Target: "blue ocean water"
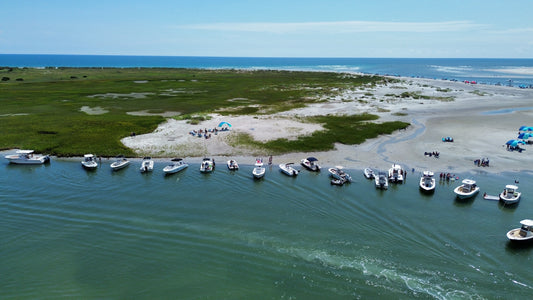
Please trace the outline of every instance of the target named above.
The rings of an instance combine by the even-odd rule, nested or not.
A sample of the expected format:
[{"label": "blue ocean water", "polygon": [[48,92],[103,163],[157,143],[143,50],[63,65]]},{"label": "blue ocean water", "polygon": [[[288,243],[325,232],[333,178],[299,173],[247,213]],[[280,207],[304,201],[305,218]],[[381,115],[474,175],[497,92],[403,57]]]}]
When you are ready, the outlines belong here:
[{"label": "blue ocean water", "polygon": [[438,79],[459,80],[473,80],[479,83],[509,85],[517,86],[522,85],[528,86],[533,84],[533,59],[502,59],[442,58],[276,58],[254,57],[206,57],[184,56],[123,56],[101,55],[40,55],[0,54],[0,66],[21,67],[134,67],[183,68],[264,69],[343,72],[359,72],[368,74],[393,75]]}]

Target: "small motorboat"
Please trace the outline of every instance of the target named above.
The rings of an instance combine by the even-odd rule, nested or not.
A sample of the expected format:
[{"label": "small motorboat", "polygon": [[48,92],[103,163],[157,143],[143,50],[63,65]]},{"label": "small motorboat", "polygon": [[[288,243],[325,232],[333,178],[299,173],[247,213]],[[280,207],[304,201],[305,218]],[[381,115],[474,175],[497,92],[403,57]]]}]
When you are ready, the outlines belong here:
[{"label": "small motorboat", "polygon": [[378,172],[378,174],[374,176],[375,184],[376,188],[381,189],[388,189],[388,178],[385,172]]},{"label": "small motorboat", "polygon": [[8,163],[17,164],[43,164],[50,161],[50,157],[47,155],[34,154],[34,150],[17,150],[15,154],[10,155],[6,155],[5,158],[10,162]]},{"label": "small motorboat", "polygon": [[476,196],[480,189],[476,184],[476,181],[469,179],[463,179],[462,184],[454,189],[454,193],[455,193],[457,198],[460,199],[466,199]]},{"label": "small motorboat", "polygon": [[499,195],[499,200],[503,202],[504,204],[509,205],[516,204],[520,201],[521,193],[517,192],[518,186],[514,185],[506,185],[504,189]]},{"label": "small motorboat", "polygon": [[430,171],[424,171],[423,174],[420,179],[419,186],[421,191],[426,192],[434,192],[436,185],[436,181],[434,177],[434,173]]},{"label": "small motorboat", "polygon": [[200,166],[200,172],[205,173],[209,173],[215,170],[215,163],[213,159],[209,158],[204,158]]},{"label": "small motorboat", "polygon": [[374,173],[372,169],[368,167],[363,170],[363,175],[364,173],[365,178],[369,179],[373,179],[374,177]]},{"label": "small motorboat", "polygon": [[154,162],[151,157],[147,156],[148,157],[144,157],[141,163],[140,170],[141,173],[149,172],[153,171],[154,166]]},{"label": "small motorboat", "polygon": [[227,166],[229,170],[238,170],[239,168],[239,166],[236,160],[232,159],[231,159],[227,161]]},{"label": "small motorboat", "polygon": [[85,169],[89,170],[93,170],[97,168],[98,166],[98,164],[94,155],[92,154],[86,154],[85,153],[84,158],[81,162],[81,164]]},{"label": "small motorboat", "polygon": [[126,159],[123,155],[119,155],[116,157],[116,161],[111,164],[110,166],[113,171],[116,171],[122,169],[126,167],[130,164],[130,161]]},{"label": "small motorboat", "polygon": [[309,157],[305,159],[302,159],[301,161],[301,165],[308,169],[308,170],[316,172],[320,171],[321,168],[320,167],[318,164],[318,159],[314,157]]},{"label": "small motorboat", "polygon": [[397,164],[393,164],[391,168],[389,169],[388,180],[394,183],[403,183],[404,178],[403,173],[404,175],[404,172],[401,166]]},{"label": "small motorboat", "polygon": [[278,165],[281,172],[289,176],[297,176],[299,172],[298,170],[293,167],[294,163],[283,163]]},{"label": "small motorboat", "polygon": [[266,170],[263,166],[263,161],[261,158],[257,158],[259,159],[256,159],[255,166],[252,172],[254,178],[259,179],[263,177],[264,177]]},{"label": "small motorboat", "polygon": [[333,178],[333,180],[332,178],[330,182],[332,186],[333,185],[336,185],[340,186],[344,185],[344,183],[348,182],[344,179],[339,179]]},{"label": "small motorboat", "polygon": [[350,175],[343,170],[345,169],[341,166],[337,166],[335,167],[329,168],[328,171],[331,177],[332,177],[335,179],[345,181],[342,183],[348,182],[352,182],[352,179]]},{"label": "small motorboat", "polygon": [[520,242],[529,241],[533,240],[533,232],[532,234],[533,226],[533,220],[529,219],[525,219],[521,221],[520,222],[521,226],[522,227],[513,229],[507,232],[507,238],[511,241],[516,242]]},{"label": "small motorboat", "polygon": [[171,160],[171,163],[163,168],[163,172],[166,174],[173,174],[183,170],[189,166],[188,164],[184,162],[182,158],[175,158]]}]

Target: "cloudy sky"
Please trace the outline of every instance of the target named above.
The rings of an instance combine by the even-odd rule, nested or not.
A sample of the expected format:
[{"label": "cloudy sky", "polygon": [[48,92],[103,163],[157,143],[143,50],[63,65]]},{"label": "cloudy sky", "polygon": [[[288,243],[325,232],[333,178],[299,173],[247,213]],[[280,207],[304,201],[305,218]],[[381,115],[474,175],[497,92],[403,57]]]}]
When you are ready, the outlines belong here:
[{"label": "cloudy sky", "polygon": [[404,1],[400,0],[360,1],[271,0],[267,1],[160,0],[140,1],[107,0],[77,1],[50,0],[45,1],[19,0],[15,1],[1,1],[0,36],[0,54],[66,54],[212,56],[298,57],[428,57],[533,58],[533,0],[498,1],[492,0],[457,0],[436,1],[432,0]]}]

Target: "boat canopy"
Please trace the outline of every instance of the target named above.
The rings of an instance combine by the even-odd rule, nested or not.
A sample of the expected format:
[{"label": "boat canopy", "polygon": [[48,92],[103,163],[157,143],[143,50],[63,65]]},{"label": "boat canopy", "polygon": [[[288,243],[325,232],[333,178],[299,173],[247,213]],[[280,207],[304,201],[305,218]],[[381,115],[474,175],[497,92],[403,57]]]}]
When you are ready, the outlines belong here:
[{"label": "boat canopy", "polygon": [[533,227],[533,220],[529,219],[525,219],[519,222],[521,223],[521,224],[529,227]]},{"label": "boat canopy", "polygon": [[95,156],[92,154],[85,154],[84,157],[87,158],[92,158]]},{"label": "boat canopy", "polygon": [[34,152],[34,150],[17,150],[16,153],[19,154],[30,154]]},{"label": "boat canopy", "polygon": [[171,161],[177,162],[183,160],[182,158],[175,158],[171,159]]},{"label": "boat canopy", "polygon": [[513,185],[506,185],[505,189],[506,188],[508,190],[517,190],[518,188],[517,186]]},{"label": "boat canopy", "polygon": [[308,157],[307,160],[310,161],[318,161],[318,159],[314,157]]},{"label": "boat canopy", "polygon": [[434,176],[434,173],[431,171],[424,171],[423,174],[425,176],[430,176],[428,177]]},{"label": "boat canopy", "polygon": [[463,184],[472,185],[476,183],[474,180],[468,179],[464,179],[462,182]]}]

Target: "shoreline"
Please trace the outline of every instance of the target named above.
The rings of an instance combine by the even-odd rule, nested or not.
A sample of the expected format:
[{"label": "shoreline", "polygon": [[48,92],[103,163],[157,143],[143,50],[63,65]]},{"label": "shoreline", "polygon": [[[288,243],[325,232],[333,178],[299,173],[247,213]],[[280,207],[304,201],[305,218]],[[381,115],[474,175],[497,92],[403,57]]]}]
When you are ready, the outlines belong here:
[{"label": "shoreline", "polygon": [[[527,168],[533,164],[533,148],[528,145],[521,146],[527,151],[506,151],[505,142],[517,137],[518,128],[523,125],[530,126],[533,119],[533,89],[520,89],[516,87],[485,85],[475,85],[436,79],[391,77],[402,81],[374,87],[348,91],[302,108],[266,116],[224,116],[213,114],[213,119],[192,125],[169,118],[152,133],[123,138],[121,143],[138,153],[139,162],[145,156],[152,156],[157,161],[169,161],[174,157],[181,157],[191,163],[199,163],[203,157],[213,157],[216,161],[225,163],[229,159],[235,159],[242,165],[253,164],[257,156],[268,160],[269,153],[229,145],[228,139],[235,133],[245,133],[257,140],[264,141],[282,138],[292,139],[322,129],[321,124],[300,123],[299,117],[333,114],[358,114],[367,112],[379,116],[378,122],[393,121],[403,121],[411,124],[407,129],[370,139],[359,145],[335,144],[335,151],[302,153],[298,152],[274,155],[273,165],[289,162],[299,163],[301,159],[311,156],[317,157],[320,165],[324,168],[341,165],[349,169],[362,169],[369,167],[379,170],[386,170],[394,163],[398,163],[408,170],[414,169],[418,171],[428,169],[434,172],[484,172],[491,173],[532,171]],[[222,120],[234,124],[229,131],[219,133],[209,139],[194,137],[189,132],[202,128],[212,128]],[[490,158],[490,166],[479,168],[473,164],[475,159]],[[427,99],[392,96],[402,93],[431,96]],[[424,152],[440,152],[439,158],[425,156]],[[447,136],[454,137],[454,143],[444,143],[441,139]],[[433,100],[454,97],[453,101]],[[61,158],[67,160],[77,160],[81,158]],[[105,159],[111,161],[113,156]]]}]

